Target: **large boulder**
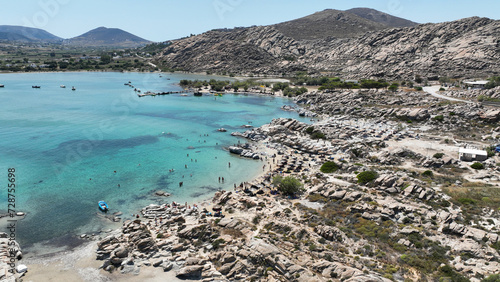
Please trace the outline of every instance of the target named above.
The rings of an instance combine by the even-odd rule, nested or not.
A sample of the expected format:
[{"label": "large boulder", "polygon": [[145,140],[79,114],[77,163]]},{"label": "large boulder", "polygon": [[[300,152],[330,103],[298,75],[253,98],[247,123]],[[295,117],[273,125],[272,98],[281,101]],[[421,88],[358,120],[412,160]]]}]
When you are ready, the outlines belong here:
[{"label": "large boulder", "polygon": [[193,266],[186,266],[182,268],[177,272],[176,277],[180,279],[200,279],[202,274],[203,266],[195,265]]},{"label": "large boulder", "polygon": [[481,119],[485,120],[489,122],[495,122],[499,120],[500,120],[500,110],[498,109],[490,109],[492,110],[487,110],[489,111],[479,113]]},{"label": "large boulder", "polygon": [[198,239],[200,236],[208,231],[208,228],[206,224],[201,224],[199,225],[195,225],[189,226],[185,228],[178,232],[178,236],[181,238],[192,239]]}]

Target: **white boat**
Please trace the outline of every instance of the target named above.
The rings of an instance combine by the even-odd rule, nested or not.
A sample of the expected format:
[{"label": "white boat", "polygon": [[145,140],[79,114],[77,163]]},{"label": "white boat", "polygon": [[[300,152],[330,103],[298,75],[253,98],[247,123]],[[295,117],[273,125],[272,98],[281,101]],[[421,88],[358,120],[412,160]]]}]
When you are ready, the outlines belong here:
[{"label": "white boat", "polygon": [[217,130],[217,131],[222,132],[226,132],[228,131],[224,128],[220,128],[218,129]]},{"label": "white boat", "polygon": [[73,86],[72,89],[73,91],[77,89]]},{"label": "white boat", "polygon": [[2,84],[0,84],[0,88],[3,88],[5,86]]},{"label": "white boat", "polygon": [[66,88],[66,86],[64,85],[60,85],[60,88]]}]

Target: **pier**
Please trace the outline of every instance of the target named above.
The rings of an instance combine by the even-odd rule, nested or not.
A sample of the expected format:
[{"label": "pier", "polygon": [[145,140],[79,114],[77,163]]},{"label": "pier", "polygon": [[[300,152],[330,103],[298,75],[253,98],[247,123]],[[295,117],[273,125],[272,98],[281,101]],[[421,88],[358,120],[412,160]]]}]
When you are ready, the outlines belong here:
[{"label": "pier", "polygon": [[165,95],[176,94],[189,93],[194,91],[185,90],[181,90],[183,91],[176,91],[158,92],[153,92],[149,91],[142,93],[137,93],[138,97],[150,96]]}]

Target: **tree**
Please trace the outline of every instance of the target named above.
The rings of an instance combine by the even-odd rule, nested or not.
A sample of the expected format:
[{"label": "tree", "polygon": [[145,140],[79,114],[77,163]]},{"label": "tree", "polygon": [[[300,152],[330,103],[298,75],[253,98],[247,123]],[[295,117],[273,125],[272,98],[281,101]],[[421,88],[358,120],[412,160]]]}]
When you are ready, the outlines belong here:
[{"label": "tree", "polygon": [[103,54],[105,55],[101,55],[101,61],[103,64],[107,64],[111,63],[111,59],[112,59],[110,55],[109,55]]},{"label": "tree", "polygon": [[421,82],[422,84],[423,80],[420,75],[416,75],[415,80],[415,82],[420,84]]},{"label": "tree", "polygon": [[494,274],[480,281],[483,282],[500,282],[500,274]]},{"label": "tree", "polygon": [[490,89],[495,87],[500,86],[500,76],[496,76],[498,77],[493,77],[489,79],[489,81],[485,86],[486,89]]},{"label": "tree", "polygon": [[398,83],[394,83],[390,85],[388,89],[395,92],[396,91],[398,90],[399,86],[399,84]]},{"label": "tree", "polygon": [[303,191],[303,184],[297,179],[291,176],[284,177],[284,178],[281,176],[277,176],[273,178],[273,184],[278,187],[279,191],[286,195],[293,195],[295,194]]},{"label": "tree", "polygon": [[440,77],[439,80],[440,83],[443,84],[451,82],[451,79],[448,77]]}]

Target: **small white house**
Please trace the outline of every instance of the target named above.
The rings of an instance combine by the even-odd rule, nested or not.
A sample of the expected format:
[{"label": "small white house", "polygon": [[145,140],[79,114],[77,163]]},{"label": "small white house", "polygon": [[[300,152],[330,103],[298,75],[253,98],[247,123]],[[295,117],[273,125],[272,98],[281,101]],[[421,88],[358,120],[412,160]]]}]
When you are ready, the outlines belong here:
[{"label": "small white house", "polygon": [[462,161],[483,161],[487,159],[487,152],[483,150],[472,149],[460,148],[459,151],[459,159]]},{"label": "small white house", "polygon": [[467,81],[463,83],[470,89],[484,89],[486,85],[489,81]]}]

